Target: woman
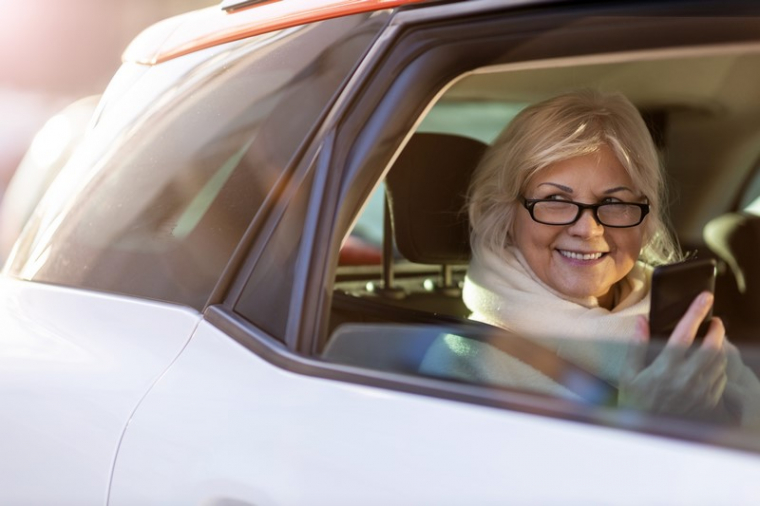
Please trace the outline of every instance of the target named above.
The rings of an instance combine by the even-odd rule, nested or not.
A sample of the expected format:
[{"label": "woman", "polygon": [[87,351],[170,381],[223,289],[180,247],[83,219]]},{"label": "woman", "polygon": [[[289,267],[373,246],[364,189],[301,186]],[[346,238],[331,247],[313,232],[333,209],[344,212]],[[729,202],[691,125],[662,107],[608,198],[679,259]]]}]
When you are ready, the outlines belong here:
[{"label": "woman", "polygon": [[[680,259],[677,249],[663,220],[664,183],[654,143],[639,112],[624,96],[585,90],[552,98],[524,109],[496,140],[475,172],[469,192],[469,214],[473,255],[462,294],[473,318],[535,340],[569,360],[617,386],[621,405],[665,413],[699,415],[718,413],[750,423],[758,414],[745,397],[760,393],[760,384],[726,340],[721,318],[713,318],[707,334],[695,352],[687,351],[712,303],[712,294],[703,293],[693,302],[657,358],[647,366],[644,355],[648,336],[649,289],[652,266]],[[449,335],[437,342],[426,357],[422,369],[435,373],[445,370],[465,379],[531,389],[568,396],[572,393],[529,366],[487,344]]]}]

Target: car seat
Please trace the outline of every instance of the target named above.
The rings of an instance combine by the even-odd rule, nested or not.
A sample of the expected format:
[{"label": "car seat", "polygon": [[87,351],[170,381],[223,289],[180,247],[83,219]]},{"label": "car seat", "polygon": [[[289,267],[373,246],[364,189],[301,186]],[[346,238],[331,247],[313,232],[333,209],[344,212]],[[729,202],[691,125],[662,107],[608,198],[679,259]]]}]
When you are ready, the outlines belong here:
[{"label": "car seat", "polygon": [[720,279],[716,289],[716,314],[724,315],[729,336],[734,340],[753,339],[760,330],[758,319],[760,315],[760,267],[758,260],[760,252],[760,216],[743,212],[722,214],[708,222],[703,231],[703,237],[708,247],[728,268],[732,275],[725,279]]},{"label": "car seat", "polygon": [[[452,274],[452,266],[466,264],[470,258],[469,225],[465,211],[466,194],[470,178],[487,148],[486,144],[474,139],[450,134],[418,133],[413,135],[391,168],[386,179],[386,217],[384,229],[383,283],[372,288],[372,297],[358,297],[339,291],[333,293],[331,328],[350,321],[375,322],[380,321],[411,322],[431,322],[442,317],[464,318],[470,314],[461,299],[461,292]],[[440,266],[440,281],[426,290],[408,291],[397,285],[394,279],[394,242],[399,253],[412,263]]]},{"label": "car seat", "polygon": [[469,224],[465,209],[467,190],[472,174],[486,150],[488,145],[477,140],[452,134],[418,133],[412,137],[390,171],[386,179],[387,202],[392,226],[392,232],[398,251],[409,261],[422,264],[440,265],[442,280],[437,289],[458,298],[460,293],[452,281],[451,265],[468,263],[470,257],[469,234]]}]

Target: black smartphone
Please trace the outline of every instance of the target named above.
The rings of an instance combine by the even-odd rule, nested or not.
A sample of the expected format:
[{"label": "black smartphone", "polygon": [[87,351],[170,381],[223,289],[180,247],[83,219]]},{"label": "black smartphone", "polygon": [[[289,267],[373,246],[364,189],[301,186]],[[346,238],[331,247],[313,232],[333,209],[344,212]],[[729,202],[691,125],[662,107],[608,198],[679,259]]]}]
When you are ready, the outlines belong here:
[{"label": "black smartphone", "polygon": [[[650,336],[667,339],[698,294],[704,291],[714,293],[716,270],[716,262],[712,259],[692,259],[681,262],[656,267],[653,273],[652,280],[651,301],[649,318],[650,330]],[[712,314],[712,307],[697,332],[698,339],[706,334]]]}]

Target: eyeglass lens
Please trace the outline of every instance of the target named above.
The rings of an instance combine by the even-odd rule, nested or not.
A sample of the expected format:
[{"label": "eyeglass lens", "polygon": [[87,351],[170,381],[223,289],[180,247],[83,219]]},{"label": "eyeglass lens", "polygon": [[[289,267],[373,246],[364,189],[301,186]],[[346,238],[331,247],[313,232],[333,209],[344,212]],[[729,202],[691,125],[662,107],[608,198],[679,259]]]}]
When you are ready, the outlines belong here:
[{"label": "eyeglass lens", "polygon": [[[580,209],[577,204],[571,202],[553,201],[540,201],[533,204],[533,215],[536,220],[549,224],[568,224],[575,221],[579,214]],[[597,215],[598,219],[603,225],[614,226],[630,226],[638,224],[642,218],[642,210],[639,206],[622,203],[601,204],[597,209]]]}]

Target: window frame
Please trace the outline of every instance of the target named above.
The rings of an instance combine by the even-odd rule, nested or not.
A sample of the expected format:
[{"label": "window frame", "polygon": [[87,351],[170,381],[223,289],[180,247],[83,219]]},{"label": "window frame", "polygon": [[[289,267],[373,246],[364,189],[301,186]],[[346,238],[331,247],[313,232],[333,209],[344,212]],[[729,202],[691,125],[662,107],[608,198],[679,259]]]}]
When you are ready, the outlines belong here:
[{"label": "window frame", "polygon": [[[670,42],[664,45],[659,37],[626,38],[618,27],[597,27],[612,35],[612,43],[597,51],[598,37],[585,32],[585,41],[533,54],[530,48],[516,54],[504,53],[503,39],[530,37],[540,28],[546,29],[591,15],[634,15],[651,21],[655,15],[700,16],[731,9],[721,2],[702,2],[697,11],[679,1],[647,6],[646,12],[635,2],[618,5],[549,6],[547,11],[542,2],[527,7],[521,3],[509,6],[494,0],[477,0],[472,2],[447,4],[401,9],[353,76],[323,128],[325,135],[315,167],[317,173],[307,219],[308,232],[312,240],[302,242],[297,263],[297,276],[291,302],[296,305],[295,320],[288,328],[285,346],[263,339],[262,333],[223,306],[208,307],[205,318],[252,351],[277,366],[302,375],[545,416],[690,441],[698,441],[759,453],[760,442],[754,442],[745,434],[729,433],[720,442],[710,439],[711,431],[700,425],[649,417],[632,417],[608,408],[590,407],[528,393],[397,374],[327,362],[316,355],[320,339],[326,334],[331,301],[331,290],[338,262],[340,243],[362,205],[407,140],[429,104],[446,85],[469,70],[485,66],[560,57],[576,57],[652,49],[691,47],[745,39],[756,41],[759,36],[731,33],[693,33],[686,30],[668,31],[672,27],[663,20],[660,35]],[[749,6],[757,16],[758,7],[735,1],[737,7]],[[473,52],[472,47],[486,47],[484,53]],[[505,32],[504,25],[517,29]]]}]

